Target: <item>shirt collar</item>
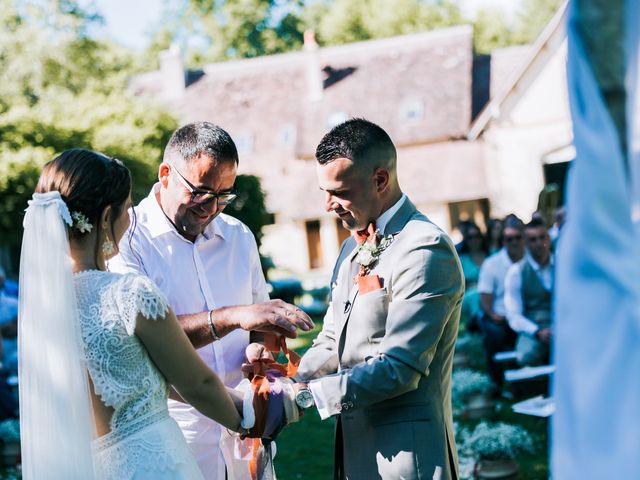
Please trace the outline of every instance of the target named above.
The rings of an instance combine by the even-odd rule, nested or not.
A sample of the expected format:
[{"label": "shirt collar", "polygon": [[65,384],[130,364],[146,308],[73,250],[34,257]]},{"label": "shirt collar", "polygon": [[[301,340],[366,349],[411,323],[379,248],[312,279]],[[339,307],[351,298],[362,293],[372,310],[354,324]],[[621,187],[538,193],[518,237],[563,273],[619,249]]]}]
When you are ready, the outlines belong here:
[{"label": "shirt collar", "polygon": [[554,258],[552,254],[550,256],[549,262],[546,266],[542,266],[536,262],[530,254],[529,252],[526,252],[526,256],[527,260],[532,267],[536,272],[546,268],[552,267],[554,263]]},{"label": "shirt collar", "polygon": [[[160,188],[160,184],[158,181],[152,188],[149,194],[140,204],[141,210],[148,212],[147,220],[146,224],[152,237],[156,237],[173,232],[176,235],[184,239],[177,231],[174,225],[169,220],[162,209],[157,199],[157,195]],[[224,234],[220,225],[221,219],[219,214],[205,229],[202,235],[206,240],[210,240],[216,235],[224,239]]]},{"label": "shirt collar", "polygon": [[384,232],[387,224],[391,219],[400,209],[403,203],[406,198],[406,194],[403,193],[400,199],[390,208],[385,211],[380,216],[376,221],[376,227],[380,232]]}]

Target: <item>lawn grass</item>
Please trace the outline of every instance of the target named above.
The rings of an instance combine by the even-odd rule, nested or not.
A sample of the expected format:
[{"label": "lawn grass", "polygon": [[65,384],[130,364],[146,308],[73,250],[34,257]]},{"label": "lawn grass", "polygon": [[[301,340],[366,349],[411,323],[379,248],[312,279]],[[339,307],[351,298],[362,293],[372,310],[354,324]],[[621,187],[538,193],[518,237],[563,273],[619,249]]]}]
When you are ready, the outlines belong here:
[{"label": "lawn grass", "polygon": [[[321,421],[319,415],[315,409],[311,409],[306,412],[299,422],[284,429],[277,439],[277,453],[275,459],[275,466],[278,478],[282,480],[297,479],[321,480],[333,478],[333,442],[335,421],[331,419]],[[302,355],[309,347],[322,328],[322,318],[313,318],[316,325],[312,331],[303,333],[297,338],[287,340],[287,346]]]},{"label": "lawn grass", "polygon": [[[313,480],[325,480],[333,477],[333,446],[334,422],[330,419],[321,421],[315,409],[310,409],[299,422],[284,429],[277,440],[277,452],[275,463],[277,475],[282,480],[298,479]],[[512,402],[500,401],[495,416],[491,421],[520,425],[530,433],[534,442],[534,452],[519,457],[520,473],[520,480],[542,480],[548,478],[548,420],[516,413],[511,410]],[[289,347],[301,354],[305,352],[322,328],[321,318],[313,318],[316,326],[312,331],[301,334],[297,339],[287,341]],[[473,421],[456,419],[460,427],[472,429],[479,421]]]}]

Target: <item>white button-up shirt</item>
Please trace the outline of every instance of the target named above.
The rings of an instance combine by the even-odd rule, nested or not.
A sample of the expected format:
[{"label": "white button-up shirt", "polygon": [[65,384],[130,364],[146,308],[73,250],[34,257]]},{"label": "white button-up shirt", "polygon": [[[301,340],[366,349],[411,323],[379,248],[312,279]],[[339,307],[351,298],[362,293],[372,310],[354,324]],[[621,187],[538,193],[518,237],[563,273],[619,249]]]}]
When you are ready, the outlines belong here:
[{"label": "white button-up shirt", "polygon": [[495,313],[502,316],[506,316],[506,310],[504,302],[505,288],[505,277],[510,267],[514,264],[508,254],[506,248],[503,248],[492,255],[485,260],[481,267],[477,287],[478,293],[493,294],[493,303],[492,308]]},{"label": "white button-up shirt", "polygon": [[[218,215],[193,242],[182,237],[164,214],[156,197],[159,187],[156,183],[148,196],[135,209],[137,223],[130,241],[128,231],[120,242],[120,254],[109,262],[109,270],[119,272],[139,272],[151,278],[166,296],[176,315],[193,314],[221,307],[257,303],[268,300],[267,286],[262,271],[255,239],[249,229],[235,218],[222,214]],[[216,480],[225,478],[224,462],[219,447],[221,427],[189,405],[169,399],[169,412],[180,426],[206,479]],[[217,373],[226,385],[235,387],[243,377],[239,367],[245,358],[245,349],[249,342],[249,332],[238,329],[221,339],[197,350],[202,359]]]}]

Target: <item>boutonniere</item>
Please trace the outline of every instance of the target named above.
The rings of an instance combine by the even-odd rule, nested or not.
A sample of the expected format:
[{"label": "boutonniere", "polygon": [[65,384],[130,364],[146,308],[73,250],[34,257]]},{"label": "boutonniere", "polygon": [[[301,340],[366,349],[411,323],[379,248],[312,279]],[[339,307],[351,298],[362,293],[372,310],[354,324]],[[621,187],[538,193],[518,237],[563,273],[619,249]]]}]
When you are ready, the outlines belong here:
[{"label": "boutonniere", "polygon": [[354,281],[358,286],[358,290],[359,294],[365,294],[378,289],[382,288],[382,283],[378,275],[369,275],[373,267],[374,267],[383,251],[393,242],[393,235],[383,237],[379,229],[367,237],[365,241],[359,244],[357,248],[355,259],[359,266],[358,274],[354,277]]},{"label": "boutonniere", "polygon": [[393,236],[390,235],[383,237],[379,229],[375,231],[374,235],[358,246],[355,261],[360,265],[358,276],[363,276],[368,275],[377,262],[381,254],[393,241]]}]

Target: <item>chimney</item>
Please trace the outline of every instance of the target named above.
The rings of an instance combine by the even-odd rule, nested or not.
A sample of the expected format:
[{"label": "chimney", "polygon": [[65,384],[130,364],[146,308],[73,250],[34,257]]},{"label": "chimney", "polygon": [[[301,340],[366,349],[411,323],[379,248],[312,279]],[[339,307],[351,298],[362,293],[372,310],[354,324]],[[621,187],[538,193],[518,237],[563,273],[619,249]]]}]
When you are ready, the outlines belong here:
[{"label": "chimney", "polygon": [[184,93],[186,85],[185,82],[185,74],[181,56],[181,52],[179,46],[172,44],[170,48],[159,53],[160,72],[162,77],[163,95],[166,100],[175,100],[181,97]]},{"label": "chimney", "polygon": [[304,50],[306,53],[306,72],[308,91],[308,99],[312,102],[316,102],[321,100],[323,96],[323,81],[320,67],[319,48],[315,38],[315,32],[312,30],[306,30],[304,33]]}]

